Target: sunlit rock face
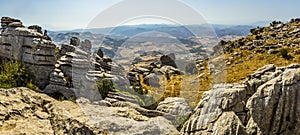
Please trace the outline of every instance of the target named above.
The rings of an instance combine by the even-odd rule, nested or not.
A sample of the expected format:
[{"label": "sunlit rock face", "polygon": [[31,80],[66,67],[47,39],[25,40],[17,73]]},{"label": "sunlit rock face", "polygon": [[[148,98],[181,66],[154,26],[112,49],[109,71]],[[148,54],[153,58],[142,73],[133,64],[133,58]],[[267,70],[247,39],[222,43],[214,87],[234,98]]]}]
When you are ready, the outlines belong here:
[{"label": "sunlit rock face", "polygon": [[56,61],[55,54],[55,48],[56,46],[47,35],[47,31],[42,32],[42,28],[36,25],[26,28],[20,20],[8,17],[2,17],[1,20],[0,46],[0,58],[3,60],[13,60],[22,61],[29,69],[33,76],[33,83],[41,89],[45,88],[45,87],[49,82],[49,77],[50,73],[53,69]]},{"label": "sunlit rock face", "polygon": [[296,64],[285,67],[279,67],[277,68],[273,65],[267,65],[259,69],[253,74],[249,76],[249,79],[242,83],[238,84],[229,84],[222,86],[221,85],[217,86],[211,90],[204,93],[201,101],[195,109],[195,113],[191,117],[184,125],[181,131],[181,134],[230,134],[299,134],[300,132],[299,126],[300,114],[300,104],[299,100],[300,96],[300,65]]},{"label": "sunlit rock face", "polygon": [[124,73],[124,69],[120,66],[113,62],[111,58],[104,55],[100,48],[99,50],[91,54],[92,43],[88,40],[81,41],[78,37],[72,37],[69,43],[63,43],[58,53],[58,60],[56,61],[55,68],[50,75],[50,83],[44,90],[44,92],[50,95],[54,96],[57,94],[61,94],[67,98],[76,98],[83,97],[93,101],[103,99],[100,94],[96,86],[96,82],[104,78],[112,80],[116,86],[128,86]]},{"label": "sunlit rock face", "polygon": [[122,101],[116,101],[113,103],[108,103],[103,100],[98,102],[92,102],[87,99],[81,98],[76,100],[77,104],[70,101],[58,101],[44,94],[38,93],[27,88],[21,88],[3,89],[0,88],[0,96],[1,100],[0,109],[0,134],[56,134],[60,135],[65,134],[100,135],[101,134],[123,134],[138,135],[142,134],[173,135],[178,135],[179,133],[169,120],[164,117],[164,116],[168,115],[163,112],[155,110],[149,110],[142,108],[138,105]]}]

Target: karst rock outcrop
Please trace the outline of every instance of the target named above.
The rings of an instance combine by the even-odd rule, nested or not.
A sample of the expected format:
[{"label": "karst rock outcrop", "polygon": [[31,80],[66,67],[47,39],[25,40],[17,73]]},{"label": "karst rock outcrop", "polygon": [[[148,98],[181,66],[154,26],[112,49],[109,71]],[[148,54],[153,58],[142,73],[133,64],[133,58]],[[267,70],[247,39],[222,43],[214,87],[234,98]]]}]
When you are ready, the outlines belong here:
[{"label": "karst rock outcrop", "polygon": [[41,27],[36,25],[26,28],[20,20],[8,17],[1,17],[0,50],[0,58],[3,60],[13,60],[22,61],[29,69],[34,77],[32,82],[41,89],[44,89],[48,85],[50,72],[54,69],[55,61],[56,63],[55,52],[55,48],[56,46],[51,40],[48,36],[46,30],[43,34]]},{"label": "karst rock outcrop", "polygon": [[74,98],[83,97],[94,101],[103,99],[100,94],[96,86],[96,82],[104,78],[110,79],[119,87],[123,86],[127,86],[126,79],[124,73],[123,74],[124,69],[120,66],[114,63],[111,58],[104,56],[102,51],[100,49],[95,52],[91,56],[91,48],[92,46],[89,40],[80,41],[80,39],[76,37],[72,37],[69,44],[63,44],[58,54],[58,59],[55,65],[55,69],[50,76],[50,84],[45,88],[44,92],[50,95],[62,95],[67,98]]},{"label": "karst rock outcrop", "polygon": [[242,83],[236,84],[219,85],[211,90],[204,93],[202,99],[194,111],[196,111],[185,124],[181,130],[181,134],[214,134],[219,135],[236,134],[243,135],[262,134],[260,135],[269,134],[300,134],[300,100],[299,102],[300,94],[300,65],[296,64],[284,67],[276,67],[273,65],[267,65],[259,69],[253,74],[249,76],[249,79]]}]

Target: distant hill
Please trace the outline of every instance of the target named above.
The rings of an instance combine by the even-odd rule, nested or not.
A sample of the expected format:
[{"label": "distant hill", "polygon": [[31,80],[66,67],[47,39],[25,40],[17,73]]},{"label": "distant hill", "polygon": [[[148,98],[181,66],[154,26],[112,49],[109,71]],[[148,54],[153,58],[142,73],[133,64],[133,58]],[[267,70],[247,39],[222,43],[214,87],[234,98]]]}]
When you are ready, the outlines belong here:
[{"label": "distant hill", "polygon": [[[114,52],[118,50],[118,47],[123,44],[126,40],[135,36],[148,35],[144,33],[152,33],[150,37],[160,37],[159,33],[166,34],[170,36],[164,36],[164,41],[167,41],[166,37],[167,38],[172,41],[176,41],[174,39],[189,47],[193,52],[199,50],[199,45],[204,46],[211,46],[212,43],[209,42],[212,40],[216,40],[216,36],[220,37],[227,36],[233,37],[240,36],[245,36],[249,34],[249,30],[254,26],[242,25],[219,25],[215,24],[211,25],[193,25],[181,26],[177,25],[157,24],[143,24],[141,25],[135,25],[121,26],[113,28],[103,28],[85,29],[80,29],[65,31],[49,31],[49,35],[55,43],[59,46],[64,42],[68,42],[71,37],[75,36],[83,40],[87,39],[91,41],[93,45],[93,50],[95,50],[101,46],[106,54],[112,57],[114,56]],[[208,42],[204,40],[201,44],[196,42],[195,36],[202,38],[207,37],[211,38],[210,41]],[[141,36],[139,41],[143,42],[144,41]],[[148,36],[144,38],[153,39]],[[158,33],[157,35],[154,35],[153,32]],[[173,42],[176,44],[179,42]]]},{"label": "distant hill", "polygon": [[[217,24],[207,25],[188,25],[184,26],[178,25],[156,24],[143,24],[139,25],[130,25],[114,27],[104,28],[82,29],[78,29],[67,31],[62,31],[59,33],[74,32],[90,32],[98,34],[102,34],[106,35],[121,36],[130,37],[140,33],[152,31],[156,31],[166,33],[179,38],[184,38],[193,36],[197,35],[198,36],[214,36],[214,34],[216,34],[220,37],[225,35],[229,35],[244,36],[248,35],[250,29],[255,27],[256,26],[248,25],[221,25]],[[217,33],[212,33],[214,31]]]}]

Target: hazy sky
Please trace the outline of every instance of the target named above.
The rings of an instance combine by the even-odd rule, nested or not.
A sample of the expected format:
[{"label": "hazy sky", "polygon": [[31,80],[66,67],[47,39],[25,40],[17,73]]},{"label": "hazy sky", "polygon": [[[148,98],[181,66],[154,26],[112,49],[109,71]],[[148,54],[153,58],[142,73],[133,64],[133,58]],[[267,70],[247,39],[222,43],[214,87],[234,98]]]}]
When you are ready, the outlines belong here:
[{"label": "hazy sky", "polygon": [[[123,0],[0,0],[0,16],[9,16],[21,19],[26,25],[37,24],[42,26],[47,29],[57,30],[68,29],[85,28],[97,15],[106,10],[110,9],[110,7],[122,1]],[[219,24],[250,24],[261,21],[280,20],[285,21],[296,17],[300,17],[300,0],[226,0],[180,0],[181,2],[186,4],[198,12],[208,23]],[[128,10],[147,5],[131,4],[133,5],[127,6]],[[191,20],[197,16],[191,15],[184,15],[187,20]],[[120,16],[126,12],[126,8],[118,10]],[[173,7],[172,2],[169,4],[163,4],[166,8]],[[110,22],[108,19],[106,23],[107,27]],[[119,16],[111,16],[111,18],[116,18]],[[195,22],[190,21],[190,24],[194,24]],[[157,10],[154,6],[152,10]],[[141,23],[151,23],[146,21]],[[148,0],[139,0],[142,1],[150,1]],[[179,13],[180,9],[178,9]]]}]

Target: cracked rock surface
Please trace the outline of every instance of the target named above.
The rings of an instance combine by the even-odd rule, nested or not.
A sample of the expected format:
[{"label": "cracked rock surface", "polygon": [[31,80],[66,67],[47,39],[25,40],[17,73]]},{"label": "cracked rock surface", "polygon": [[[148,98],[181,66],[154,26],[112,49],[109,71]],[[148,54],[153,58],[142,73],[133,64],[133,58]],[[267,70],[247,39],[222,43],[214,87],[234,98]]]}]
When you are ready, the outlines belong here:
[{"label": "cracked rock surface", "polygon": [[61,135],[68,134],[88,135],[101,134],[158,134],[175,135],[179,133],[169,120],[163,117],[164,113],[156,110],[147,110],[135,104],[128,102],[122,102],[120,101],[113,104],[109,107],[106,105],[98,105],[92,104],[88,101],[77,104],[70,101],[58,101],[44,94],[38,93],[26,88],[19,87],[21,88],[5,89],[0,89],[0,134],[51,134]]},{"label": "cracked rock surface", "polygon": [[257,134],[300,134],[300,74],[300,65],[296,64],[293,64],[289,66],[276,68],[274,65],[267,65],[259,69],[253,74],[249,76],[249,79],[242,83],[236,84],[219,85],[211,90],[204,93],[202,99],[194,111],[195,112],[185,124],[181,130],[181,134],[213,134],[217,135],[234,134],[244,135]]}]

